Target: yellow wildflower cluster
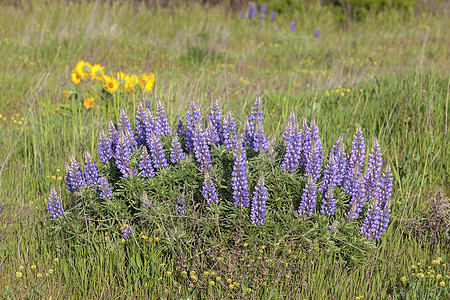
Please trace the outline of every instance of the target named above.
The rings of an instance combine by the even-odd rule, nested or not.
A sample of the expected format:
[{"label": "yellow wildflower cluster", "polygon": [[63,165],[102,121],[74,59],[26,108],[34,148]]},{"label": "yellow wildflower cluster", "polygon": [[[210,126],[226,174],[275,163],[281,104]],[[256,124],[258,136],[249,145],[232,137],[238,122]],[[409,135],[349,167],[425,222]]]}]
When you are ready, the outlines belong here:
[{"label": "yellow wildflower cluster", "polygon": [[[99,64],[95,64],[93,65],[88,62],[81,60],[76,65],[74,69],[72,70],[71,75],[72,82],[76,85],[80,84],[81,80],[84,78],[97,81],[104,84],[104,87],[108,92],[113,93],[118,90],[119,86],[122,86],[124,91],[129,92],[133,92],[139,88],[146,92],[150,92],[153,88],[155,83],[155,75],[152,73],[144,73],[139,76],[135,75],[128,75],[120,71],[115,72],[113,76],[105,75],[104,67]],[[91,102],[93,106],[93,98],[86,98],[84,105],[87,107]],[[64,91],[65,97],[70,97],[70,92]],[[89,103],[85,103],[87,99]]]},{"label": "yellow wildflower cluster", "polygon": [[[450,271],[446,264],[443,263],[443,258],[439,257],[436,259],[431,260],[431,265],[427,266],[426,260],[422,260],[419,262],[410,266],[411,276],[409,280],[411,283],[417,281],[421,280],[423,286],[430,288],[442,287],[446,287],[446,280],[450,279]],[[403,276],[401,280],[405,285],[408,281],[407,276]]]},{"label": "yellow wildflower cluster", "polygon": [[336,89],[328,90],[326,90],[325,94],[328,98],[331,95],[337,95],[343,97],[347,94],[348,94],[352,91],[348,88],[343,88],[342,86],[338,86]]}]

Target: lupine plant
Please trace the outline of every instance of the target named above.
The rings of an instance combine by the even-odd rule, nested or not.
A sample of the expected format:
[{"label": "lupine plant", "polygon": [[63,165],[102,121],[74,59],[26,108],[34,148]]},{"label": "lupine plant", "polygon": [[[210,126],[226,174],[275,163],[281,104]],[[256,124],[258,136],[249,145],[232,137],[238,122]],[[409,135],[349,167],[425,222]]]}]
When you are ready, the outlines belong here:
[{"label": "lupine plant", "polygon": [[259,95],[250,113],[239,130],[229,109],[223,119],[217,99],[204,119],[196,104],[191,102],[185,121],[179,116],[173,132],[161,101],[156,102],[156,118],[144,102],[137,104],[134,129],[125,111],[121,109],[118,124],[108,120],[108,133],[101,129],[98,144],[98,159],[85,152],[83,167],[71,153],[65,179],[67,189],[73,193],[74,206],[64,211],[59,197],[52,185],[48,203],[50,218],[68,223],[78,216],[85,218],[78,226],[84,226],[88,220],[103,229],[104,223],[128,224],[119,231],[125,241],[136,230],[144,230],[149,226],[172,226],[173,234],[167,236],[169,241],[183,241],[178,245],[188,245],[221,235],[232,237],[237,230],[246,237],[264,237],[280,234],[293,234],[300,240],[337,245],[341,248],[366,250],[374,247],[374,239],[380,239],[389,225],[392,190],[392,173],[389,163],[384,168],[380,145],[375,138],[365,166],[365,143],[362,129],[358,124],[348,157],[342,134],[325,157],[318,125],[313,116],[309,124],[304,117],[300,126],[292,110],[281,141],[268,143],[264,132],[263,103]]}]

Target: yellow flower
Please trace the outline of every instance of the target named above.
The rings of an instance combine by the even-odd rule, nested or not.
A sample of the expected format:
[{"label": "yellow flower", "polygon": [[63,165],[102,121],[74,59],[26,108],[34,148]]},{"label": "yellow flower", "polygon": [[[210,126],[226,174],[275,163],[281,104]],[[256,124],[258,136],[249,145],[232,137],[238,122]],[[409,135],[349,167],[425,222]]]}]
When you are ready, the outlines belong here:
[{"label": "yellow flower", "polygon": [[93,65],[90,70],[91,80],[97,80],[100,82],[104,81],[103,80],[104,73],[104,69],[101,65],[97,64]]},{"label": "yellow flower", "polygon": [[38,273],[37,276],[37,278],[42,278],[44,276],[40,273]]},{"label": "yellow flower", "polygon": [[265,249],[265,245],[263,245],[262,247],[261,245],[261,249]]},{"label": "yellow flower", "polygon": [[404,284],[406,282],[406,278],[404,275],[401,279],[401,280]]},{"label": "yellow flower", "polygon": [[48,272],[49,274],[53,274],[54,270],[53,272],[53,269],[49,269]]},{"label": "yellow flower", "polygon": [[80,83],[81,79],[80,73],[79,75],[74,69],[71,74],[71,78],[73,83],[76,84],[76,85]]},{"label": "yellow flower", "polygon": [[86,109],[87,110],[88,110],[94,107],[95,103],[94,102],[94,98],[92,97],[88,97],[85,99],[83,104]]},{"label": "yellow flower", "polygon": [[197,280],[197,277],[195,275],[191,275],[191,279],[195,281]]},{"label": "yellow flower", "polygon": [[233,285],[238,287],[240,284],[241,283],[235,282],[234,281]]},{"label": "yellow flower", "polygon": [[52,180],[56,180],[56,176],[54,175],[51,176]]},{"label": "yellow flower", "polygon": [[19,270],[21,271],[25,269],[24,268],[23,266],[19,266]]},{"label": "yellow flower", "polygon": [[106,76],[103,77],[105,81],[105,86],[107,90],[111,93],[113,93],[118,89],[119,83],[115,78],[104,75]]},{"label": "yellow flower", "polygon": [[187,275],[187,272],[185,271],[180,272],[184,275]]},{"label": "yellow flower", "polygon": [[412,265],[411,268],[414,269],[417,267],[414,265]]},{"label": "yellow flower", "polygon": [[216,274],[213,270],[210,274],[213,276]]},{"label": "yellow flower", "polygon": [[34,265],[31,265],[31,269],[33,270],[36,269],[36,265],[32,264]]},{"label": "yellow flower", "polygon": [[169,271],[165,272],[168,274],[166,275],[170,275],[169,276],[173,273]]},{"label": "yellow flower", "polygon": [[128,75],[122,72],[122,71],[118,71],[114,73],[114,74],[118,80],[122,81],[126,80],[125,79]]},{"label": "yellow flower", "polygon": [[232,285],[231,283],[229,286],[230,289],[233,289],[234,287],[233,283]]},{"label": "yellow flower", "polygon": [[341,95],[342,97],[346,95],[342,92],[340,95]]},{"label": "yellow flower", "polygon": [[142,74],[141,77],[141,87],[146,91],[144,92],[149,92],[153,89],[155,82],[155,74],[151,73],[149,74]]},{"label": "yellow flower", "polygon": [[16,272],[16,276],[19,278],[22,277],[22,273],[20,272]]},{"label": "yellow flower", "polygon": [[217,278],[216,276],[216,281],[221,281],[221,277],[219,275]]},{"label": "yellow flower", "polygon": [[440,286],[444,287],[445,286],[445,282],[443,281],[442,281],[438,284],[440,284]]},{"label": "yellow flower", "polygon": [[442,278],[442,275],[438,274],[436,275],[436,279],[440,280],[438,279]]},{"label": "yellow flower", "polygon": [[65,96],[67,97],[65,98],[70,98],[70,96],[71,96],[69,92],[64,90],[65,91],[63,91]]},{"label": "yellow flower", "polygon": [[212,287],[213,285],[214,287],[215,283],[214,281],[210,281],[209,283]]},{"label": "yellow flower", "polygon": [[88,63],[82,60],[78,62],[75,68],[75,71],[79,74],[81,78],[85,78],[89,76],[89,72],[91,68],[91,65]]},{"label": "yellow flower", "polygon": [[228,280],[227,278],[227,282],[230,283],[233,281],[229,278]]},{"label": "yellow flower", "polygon": [[251,288],[247,288],[247,292],[249,293],[253,290]]},{"label": "yellow flower", "polygon": [[286,274],[285,276],[287,280],[288,279],[291,277],[290,274]]},{"label": "yellow flower", "polygon": [[125,243],[125,239],[123,238],[121,239],[122,243]]},{"label": "yellow flower", "polygon": [[248,243],[246,242],[244,242],[243,246],[246,247],[248,246]]}]

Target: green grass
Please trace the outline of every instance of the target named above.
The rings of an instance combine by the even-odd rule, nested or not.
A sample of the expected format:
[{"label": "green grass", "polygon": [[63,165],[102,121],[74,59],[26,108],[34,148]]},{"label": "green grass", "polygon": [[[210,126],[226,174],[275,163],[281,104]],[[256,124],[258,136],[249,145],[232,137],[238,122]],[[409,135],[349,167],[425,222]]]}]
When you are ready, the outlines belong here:
[{"label": "green grass", "polygon": [[[127,4],[100,5],[96,3],[77,4],[54,0],[50,6],[35,0],[23,6],[0,6],[0,113],[5,119],[0,120],[0,205],[4,203],[0,211],[0,298],[123,298],[179,298],[188,296],[202,298],[262,298],[353,299],[363,295],[364,299],[399,298],[400,288],[413,290],[401,281],[402,276],[413,282],[410,266],[423,259],[429,262],[439,256],[449,265],[448,242],[444,239],[432,243],[409,234],[401,220],[421,215],[426,206],[429,193],[440,186],[449,195],[450,155],[448,128],[448,98],[450,94],[448,16],[423,14],[405,20],[394,12],[372,16],[360,23],[338,24],[331,11],[313,5],[302,14],[279,15],[274,26],[268,22],[251,21],[217,8],[139,9]],[[222,108],[230,107],[236,120],[248,115],[256,93],[262,94],[265,111],[265,131],[281,137],[290,110],[294,107],[297,117],[316,117],[326,151],[343,132],[345,144],[349,145],[357,123],[361,124],[368,147],[375,136],[379,139],[385,159],[393,168],[395,189],[391,225],[378,244],[378,251],[369,254],[365,264],[357,268],[348,267],[337,257],[330,257],[321,249],[302,249],[288,241],[278,246],[268,242],[260,261],[259,244],[246,247],[241,243],[230,249],[194,249],[195,257],[171,258],[162,255],[166,232],[148,232],[149,240],[123,243],[118,240],[119,229],[98,243],[88,241],[80,245],[63,245],[60,240],[50,240],[45,227],[50,225],[45,205],[50,183],[55,184],[68,207],[70,193],[64,188],[64,165],[70,152],[79,155],[85,149],[95,154],[99,128],[106,128],[108,116],[117,121],[119,105],[124,105],[132,116],[137,96],[117,98],[114,106],[100,103],[100,87],[82,83],[80,89],[94,97],[98,105],[93,110],[85,111],[78,101],[66,99],[62,90],[71,90],[70,72],[80,59],[105,66],[105,70],[121,70],[128,73],[154,72],[158,78],[152,97],[160,96],[172,121],[177,114],[184,115],[190,100],[199,101],[203,113],[208,110],[214,97],[218,97]],[[351,89],[342,96],[327,92],[339,87]],[[198,281],[183,274],[183,270],[196,270]],[[289,32],[288,26],[292,19],[297,21],[297,32]],[[312,35],[318,26],[323,30],[320,39],[314,39]],[[230,290],[227,278],[241,285]],[[218,276],[222,278],[210,287],[209,281]],[[203,275],[214,270],[217,275]],[[269,259],[278,263],[270,267]]]}]

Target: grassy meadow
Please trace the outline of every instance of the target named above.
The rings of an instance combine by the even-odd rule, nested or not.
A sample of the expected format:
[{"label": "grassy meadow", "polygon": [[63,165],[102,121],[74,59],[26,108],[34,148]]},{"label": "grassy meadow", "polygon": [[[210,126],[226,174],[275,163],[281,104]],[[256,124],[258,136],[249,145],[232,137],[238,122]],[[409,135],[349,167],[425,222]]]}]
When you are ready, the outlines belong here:
[{"label": "grassy meadow", "polygon": [[[278,14],[275,21],[243,18],[225,7],[147,7],[120,1],[102,5],[98,1],[25,1],[23,5],[0,4],[0,299],[104,299],[144,298],[155,299],[220,299],[227,298],[258,299],[447,299],[450,294],[450,237],[426,220],[445,222],[434,214],[429,199],[439,187],[450,196],[450,143],[448,123],[450,84],[450,19],[447,11],[436,14],[416,12],[412,17],[393,11],[370,15],[363,21],[342,23],[337,19],[335,10],[313,4],[303,11]],[[78,246],[66,238],[49,238],[55,229],[46,209],[50,183],[60,193],[65,208],[71,205],[72,197],[64,183],[64,166],[71,152],[78,157],[87,149],[98,162],[97,145],[100,129],[108,130],[108,118],[119,121],[119,107],[124,106],[133,124],[137,100],[147,95],[151,100],[161,98],[173,129],[178,114],[185,117],[190,101],[196,101],[205,116],[216,96],[223,112],[230,107],[240,132],[243,118],[249,114],[257,94],[262,96],[265,114],[264,128],[268,136],[281,137],[292,108],[298,118],[315,116],[326,154],[342,132],[346,146],[350,144],[357,124],[361,125],[368,147],[376,136],[381,146],[384,161],[391,163],[394,180],[391,222],[387,231],[376,243],[376,250],[366,253],[360,264],[352,265],[337,254],[330,255],[325,246],[307,247],[287,237],[278,238],[267,237],[267,243],[237,240],[235,244],[198,247],[184,256],[166,255],[169,232],[157,228],[141,233],[125,244],[120,241],[118,228],[97,243],[99,233],[91,232],[86,242]],[[121,94],[104,101],[99,83],[83,81],[76,87],[71,80],[71,72],[79,60],[102,65],[109,75],[118,70],[131,74],[154,73],[157,80],[149,94]],[[83,104],[85,97],[94,97],[94,106],[87,110]],[[76,90],[83,96],[67,98],[64,91],[71,93]],[[292,19],[298,24],[295,33],[288,29]],[[315,38],[313,33],[320,27],[322,36]]]}]

